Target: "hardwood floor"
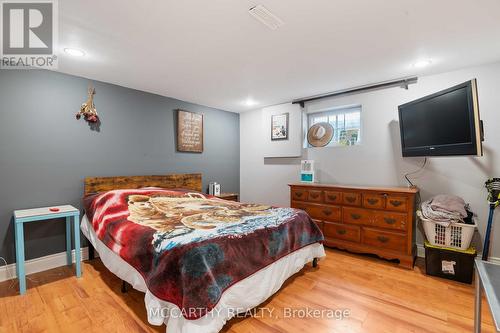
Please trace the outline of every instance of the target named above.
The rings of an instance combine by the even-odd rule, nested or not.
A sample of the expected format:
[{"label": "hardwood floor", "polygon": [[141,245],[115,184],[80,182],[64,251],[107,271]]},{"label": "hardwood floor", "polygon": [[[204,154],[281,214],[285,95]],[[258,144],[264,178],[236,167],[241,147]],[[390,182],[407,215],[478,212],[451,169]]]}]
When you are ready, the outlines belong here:
[{"label": "hardwood floor", "polygon": [[[272,317],[264,310],[257,312],[258,318],[232,319],[223,329],[224,333],[283,332],[313,332],[317,333],[354,332],[473,332],[473,299],[474,291],[472,286],[427,276],[423,273],[422,262],[418,262],[413,271],[402,269],[392,263],[370,257],[351,254],[327,248],[327,258],[321,261],[318,268],[312,268],[310,264],[293,277],[289,279],[279,292],[261,306],[274,310]],[[143,293],[133,290],[125,294],[120,293],[121,281],[106,269],[98,259],[84,263],[82,279],[76,279],[71,268],[63,267],[29,276],[27,296],[17,296],[17,281],[7,281],[0,283],[0,333],[31,332],[165,332],[165,326],[157,327],[147,324]],[[331,309],[348,309],[351,315],[341,320],[330,318],[285,318],[285,308],[326,310]],[[483,332],[494,332],[488,306],[483,300]]]}]

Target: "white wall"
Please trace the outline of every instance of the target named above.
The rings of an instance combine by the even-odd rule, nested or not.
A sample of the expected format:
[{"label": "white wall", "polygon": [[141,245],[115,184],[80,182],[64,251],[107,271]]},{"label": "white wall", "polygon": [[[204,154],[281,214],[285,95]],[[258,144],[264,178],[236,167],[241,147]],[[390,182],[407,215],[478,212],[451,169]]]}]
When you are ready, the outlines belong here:
[{"label": "white wall", "polygon": [[[484,121],[485,132],[484,157],[440,157],[430,158],[425,170],[414,176],[414,183],[420,188],[423,201],[439,193],[447,193],[459,195],[469,202],[479,218],[479,230],[482,239],[486,227],[488,208],[484,186],[486,179],[493,176],[500,177],[500,63],[496,63],[462,70],[419,78],[419,82],[407,90],[396,88],[375,91],[316,102],[305,107],[309,110],[320,109],[329,106],[338,106],[356,104],[362,104],[362,142],[361,146],[304,149],[302,159],[312,159],[316,161],[320,182],[357,185],[407,186],[402,175],[415,170],[424,162],[422,158],[402,158],[401,153],[397,106],[401,104],[469,80],[477,77],[481,117]],[[289,206],[289,190],[287,184],[298,181],[301,158],[284,158],[264,159],[261,146],[264,139],[261,117],[261,109],[240,114],[240,184],[241,200],[245,202],[258,202],[285,206]],[[500,258],[500,208],[495,218],[497,226],[493,238],[493,256]],[[423,242],[420,234],[417,243]],[[480,248],[480,242],[476,239],[476,243]]]}]

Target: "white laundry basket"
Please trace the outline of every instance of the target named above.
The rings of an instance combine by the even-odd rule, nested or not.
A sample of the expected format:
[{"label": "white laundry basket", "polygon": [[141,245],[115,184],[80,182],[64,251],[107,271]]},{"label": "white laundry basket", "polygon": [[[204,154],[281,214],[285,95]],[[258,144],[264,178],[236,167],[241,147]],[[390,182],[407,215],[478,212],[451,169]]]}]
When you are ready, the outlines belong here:
[{"label": "white laundry basket", "polygon": [[427,240],[433,245],[458,249],[465,250],[469,248],[474,232],[477,226],[474,219],[474,225],[459,223],[452,223],[447,227],[438,224],[431,220],[424,218],[420,210],[417,211],[417,215],[421,222],[424,229]]}]

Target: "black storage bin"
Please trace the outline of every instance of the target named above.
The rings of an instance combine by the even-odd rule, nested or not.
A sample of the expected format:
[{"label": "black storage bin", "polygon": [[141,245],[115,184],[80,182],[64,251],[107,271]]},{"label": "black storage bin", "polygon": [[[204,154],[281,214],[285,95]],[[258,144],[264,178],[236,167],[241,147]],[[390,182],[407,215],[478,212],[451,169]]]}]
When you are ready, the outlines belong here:
[{"label": "black storage bin", "polygon": [[425,242],[425,250],[426,274],[470,284],[472,281],[474,265],[474,259],[476,256],[476,250],[472,247],[464,251],[438,247],[431,245],[427,242]]}]

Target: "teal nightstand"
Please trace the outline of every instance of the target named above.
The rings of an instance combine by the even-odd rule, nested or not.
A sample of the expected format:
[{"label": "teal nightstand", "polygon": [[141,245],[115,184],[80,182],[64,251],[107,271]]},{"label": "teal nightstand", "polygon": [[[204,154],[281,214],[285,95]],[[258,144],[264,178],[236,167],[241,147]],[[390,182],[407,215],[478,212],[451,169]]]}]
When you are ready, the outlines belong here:
[{"label": "teal nightstand", "polygon": [[[21,210],[14,211],[15,246],[16,248],[16,272],[18,277],[20,294],[25,294],[26,290],[26,282],[24,262],[25,261],[24,234],[24,223],[38,221],[60,218],[66,217],[66,248],[67,264],[72,265],[71,232],[71,221],[74,225],[75,262],[77,278],[81,276],[81,261],[80,254],[81,250],[80,245],[79,210],[74,207],[69,205],[64,206],[59,206]],[[58,209],[58,211],[53,211],[50,209]]]}]

